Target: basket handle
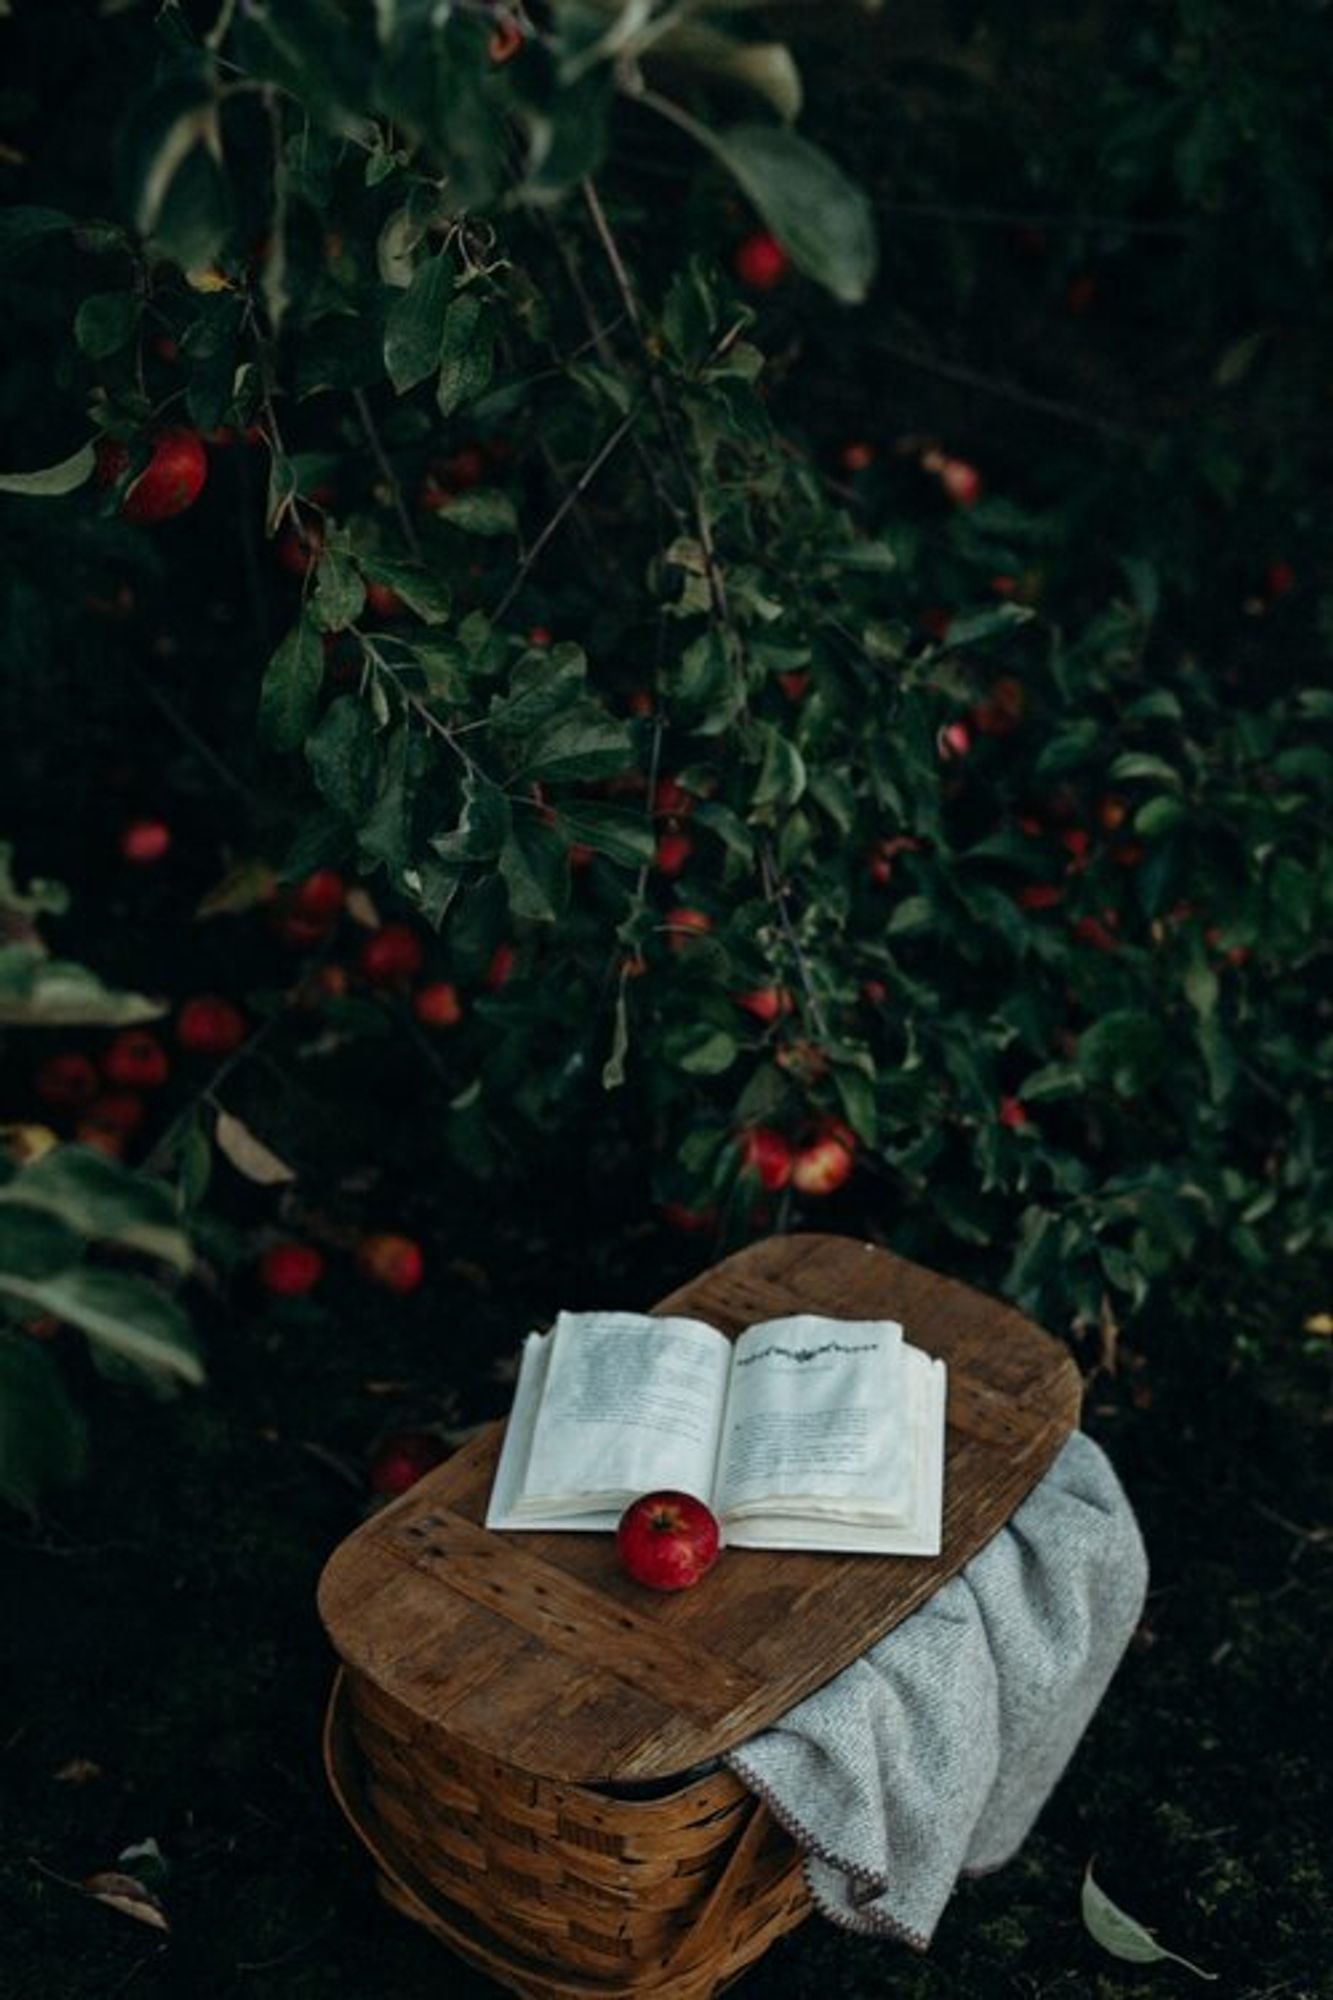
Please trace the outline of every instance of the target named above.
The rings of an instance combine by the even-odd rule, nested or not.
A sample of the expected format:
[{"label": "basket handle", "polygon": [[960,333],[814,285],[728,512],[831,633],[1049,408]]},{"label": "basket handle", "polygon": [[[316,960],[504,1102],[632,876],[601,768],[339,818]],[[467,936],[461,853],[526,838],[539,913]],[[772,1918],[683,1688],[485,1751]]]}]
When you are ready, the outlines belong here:
[{"label": "basket handle", "polygon": [[[392,1853],[382,1835],[372,1830],[353,1798],[341,1740],[344,1727],[345,1671],[339,1666],[330,1693],[323,1729],[323,1761],[332,1793],[350,1827],[370,1855],[399,1908],[467,1954],[481,1954],[497,1976],[510,1971],[516,1979],[540,1981],[543,1992],[561,2000],[610,2000],[625,1993],[623,1982],[610,1983],[563,1972],[553,1976],[546,1968],[511,1956],[492,1939],[474,1932],[452,1905],[400,1857]],[[736,1887],[742,1882],[767,1830],[768,1810],[756,1798],[737,1842],[695,1921],[660,1965],[652,1987],[642,1986],[637,1990],[647,1996],[703,1964],[726,1925]]]}]

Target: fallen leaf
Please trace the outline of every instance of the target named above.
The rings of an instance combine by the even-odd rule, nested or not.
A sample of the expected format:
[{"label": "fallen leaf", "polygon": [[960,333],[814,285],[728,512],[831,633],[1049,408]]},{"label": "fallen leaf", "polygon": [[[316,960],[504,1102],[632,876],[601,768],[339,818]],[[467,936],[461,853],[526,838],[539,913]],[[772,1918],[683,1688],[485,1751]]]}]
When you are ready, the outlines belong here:
[{"label": "fallen leaf", "polygon": [[1095,1881],[1089,1863],[1082,1883],[1081,1912],[1084,1924],[1095,1941],[1111,1955],[1128,1962],[1143,1964],[1166,1960],[1180,1964],[1205,1981],[1215,1981],[1219,1975],[1204,1970],[1178,1954],[1160,1945],[1144,1926],[1113,1903]]},{"label": "fallen leaf", "polygon": [[272,901],[276,893],[277,879],[275,871],[265,862],[252,858],[236,862],[216,885],[205,894],[196,907],[195,917],[202,920],[225,914],[240,914]]},{"label": "fallen leaf", "polygon": [[94,1873],[81,1884],[83,1891],[93,1899],[137,1921],[164,1932],[169,1931],[170,1925],[160,1902],[135,1876],[115,1870]]},{"label": "fallen leaf", "polygon": [[1333,1337],[1333,1313],[1320,1312],[1308,1316],[1303,1324],[1303,1330],[1308,1334],[1326,1337]]},{"label": "fallen leaf", "polygon": [[84,1757],[75,1757],[69,1760],[53,1773],[54,1782],[80,1787],[93,1782],[102,1777],[103,1773],[102,1767],[94,1761]]},{"label": "fallen leaf", "polygon": [[290,1183],[296,1179],[295,1171],[254,1135],[242,1121],[229,1112],[218,1111],[213,1135],[219,1149],[238,1172],[259,1186],[270,1186]]},{"label": "fallen leaf", "polygon": [[373,900],[367,891],[359,886],[354,886],[346,892],[344,904],[345,913],[354,922],[369,930],[378,930],[382,925],[383,920]]}]

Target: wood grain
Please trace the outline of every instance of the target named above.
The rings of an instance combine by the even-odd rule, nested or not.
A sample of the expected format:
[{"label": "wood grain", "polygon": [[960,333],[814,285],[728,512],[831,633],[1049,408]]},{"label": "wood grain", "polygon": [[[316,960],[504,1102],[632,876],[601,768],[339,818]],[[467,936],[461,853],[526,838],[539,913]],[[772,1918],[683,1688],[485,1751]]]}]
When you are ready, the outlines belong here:
[{"label": "wood grain", "polygon": [[659,1302],[654,1311],[700,1317],[732,1337],[755,1321],[806,1310],[838,1318],[897,1318],[914,1344],[947,1361],[949,1372],[943,1549],[937,1559],[731,1550],[700,1586],[672,1597],[644,1592],[620,1572],[610,1536],[551,1532],[491,1534],[482,1524],[503,1426],[492,1426],[335,1550],[320,1583],[320,1612],[340,1658],[422,1726],[545,1778],[582,1783],[657,1779],[707,1761],[761,1728],[846,1665],[925,1600],[997,1531],[1037,1480],[1079,1418],[1080,1380],[1067,1351],[1013,1308],[873,1246],[819,1234],[770,1238],[735,1255]]}]

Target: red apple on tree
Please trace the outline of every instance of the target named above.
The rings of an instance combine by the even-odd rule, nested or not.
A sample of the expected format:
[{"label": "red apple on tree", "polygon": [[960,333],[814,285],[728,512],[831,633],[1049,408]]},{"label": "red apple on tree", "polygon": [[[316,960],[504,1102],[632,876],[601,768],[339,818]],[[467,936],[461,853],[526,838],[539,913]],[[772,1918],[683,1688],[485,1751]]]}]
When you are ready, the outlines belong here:
[{"label": "red apple on tree", "polygon": [[129,1029],[115,1036],[102,1056],[102,1069],[107,1081],[120,1088],[132,1090],[158,1088],[166,1081],[169,1071],[169,1061],[165,1050],[155,1036],[143,1029]]},{"label": "red apple on tree", "polygon": [[677,1591],[694,1585],[715,1564],[721,1545],[719,1523],[709,1508],[693,1495],[673,1490],[661,1490],[637,1498],[622,1514],[616,1533],[617,1552],[624,1570],[637,1582],[657,1591]]},{"label": "red apple on tree", "polygon": [[185,1002],[177,1018],[176,1035],[181,1047],[191,1053],[207,1055],[226,1055],[241,1045],[247,1031],[245,1017],[233,1002],[223,996],[198,994]]},{"label": "red apple on tree", "polygon": [[793,1176],[793,1148],[785,1136],[771,1127],[756,1125],[742,1133],[739,1140],[739,1149],[743,1167],[757,1175],[762,1188],[769,1192],[775,1192],[786,1186]]},{"label": "red apple on tree", "polygon": [[270,1246],[259,1259],[258,1275],[261,1286],[273,1296],[297,1297],[306,1295],[318,1284],[324,1273],[325,1265],[321,1252],[312,1245],[290,1240]]},{"label": "red apple on tree", "polygon": [[850,1178],[855,1166],[855,1136],[847,1125],[831,1119],[812,1142],[795,1153],[791,1168],[791,1183],[798,1192],[811,1196],[825,1196],[834,1192]]},{"label": "red apple on tree", "polygon": [[130,822],[122,829],[118,839],[118,849],[123,859],[135,865],[150,865],[162,859],[169,850],[172,840],[171,831],[164,821],[154,818],[141,818]]},{"label": "red apple on tree", "polygon": [[90,1058],[78,1051],[66,1051],[46,1058],[39,1066],[33,1079],[34,1094],[45,1104],[58,1109],[73,1109],[88,1104],[96,1095],[100,1086],[97,1071]]},{"label": "red apple on tree", "polygon": [[751,290],[768,291],[778,286],[786,276],[790,267],[790,260],[787,253],[775,237],[767,231],[756,231],[744,239],[736,248],[733,259],[733,267],[738,280]]},{"label": "red apple on tree", "polygon": [[416,1289],[424,1275],[424,1260],[420,1246],[410,1237],[390,1232],[377,1232],[366,1235],[357,1247],[356,1263],[363,1276],[386,1289],[404,1295]]},{"label": "red apple on tree", "polygon": [[[121,518],[139,524],[155,524],[187,510],[197,499],[207,479],[208,466],[206,449],[198,433],[182,427],[169,427],[155,436],[147,465],[130,484],[120,504]],[[116,439],[104,438],[97,448],[96,478],[103,487],[116,484],[130,463],[129,449]]]}]

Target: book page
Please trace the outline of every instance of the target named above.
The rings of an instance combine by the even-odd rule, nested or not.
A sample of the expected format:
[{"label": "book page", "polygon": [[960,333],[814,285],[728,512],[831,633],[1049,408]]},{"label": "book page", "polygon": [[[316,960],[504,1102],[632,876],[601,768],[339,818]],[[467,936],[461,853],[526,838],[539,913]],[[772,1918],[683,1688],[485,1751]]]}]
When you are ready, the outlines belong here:
[{"label": "book page", "polygon": [[895,1523],[849,1515],[840,1520],[812,1518],[808,1510],[794,1516],[776,1508],[726,1522],[726,1540],[730,1547],[764,1549],[805,1549],[844,1553],[865,1553],[928,1557],[939,1555],[942,1547],[947,1372],[944,1363],[908,1347],[903,1354],[910,1375],[918,1378],[917,1400],[922,1411],[915,1454],[914,1495],[904,1519]]},{"label": "book page", "polygon": [[717,1484],[717,1509],[729,1521],[776,1508],[808,1518],[845,1518],[850,1510],[884,1522],[903,1518],[911,1504],[915,1448],[910,1402],[906,1393],[901,1327],[890,1321],[833,1321],[820,1316],[798,1315],[753,1327],[736,1342]]},{"label": "book page", "polygon": [[622,1313],[559,1314],[516,1514],[560,1504],[567,1512],[583,1506],[607,1511],[655,1488],[677,1488],[707,1500],[711,1494],[731,1350],[727,1338],[695,1319]]}]

